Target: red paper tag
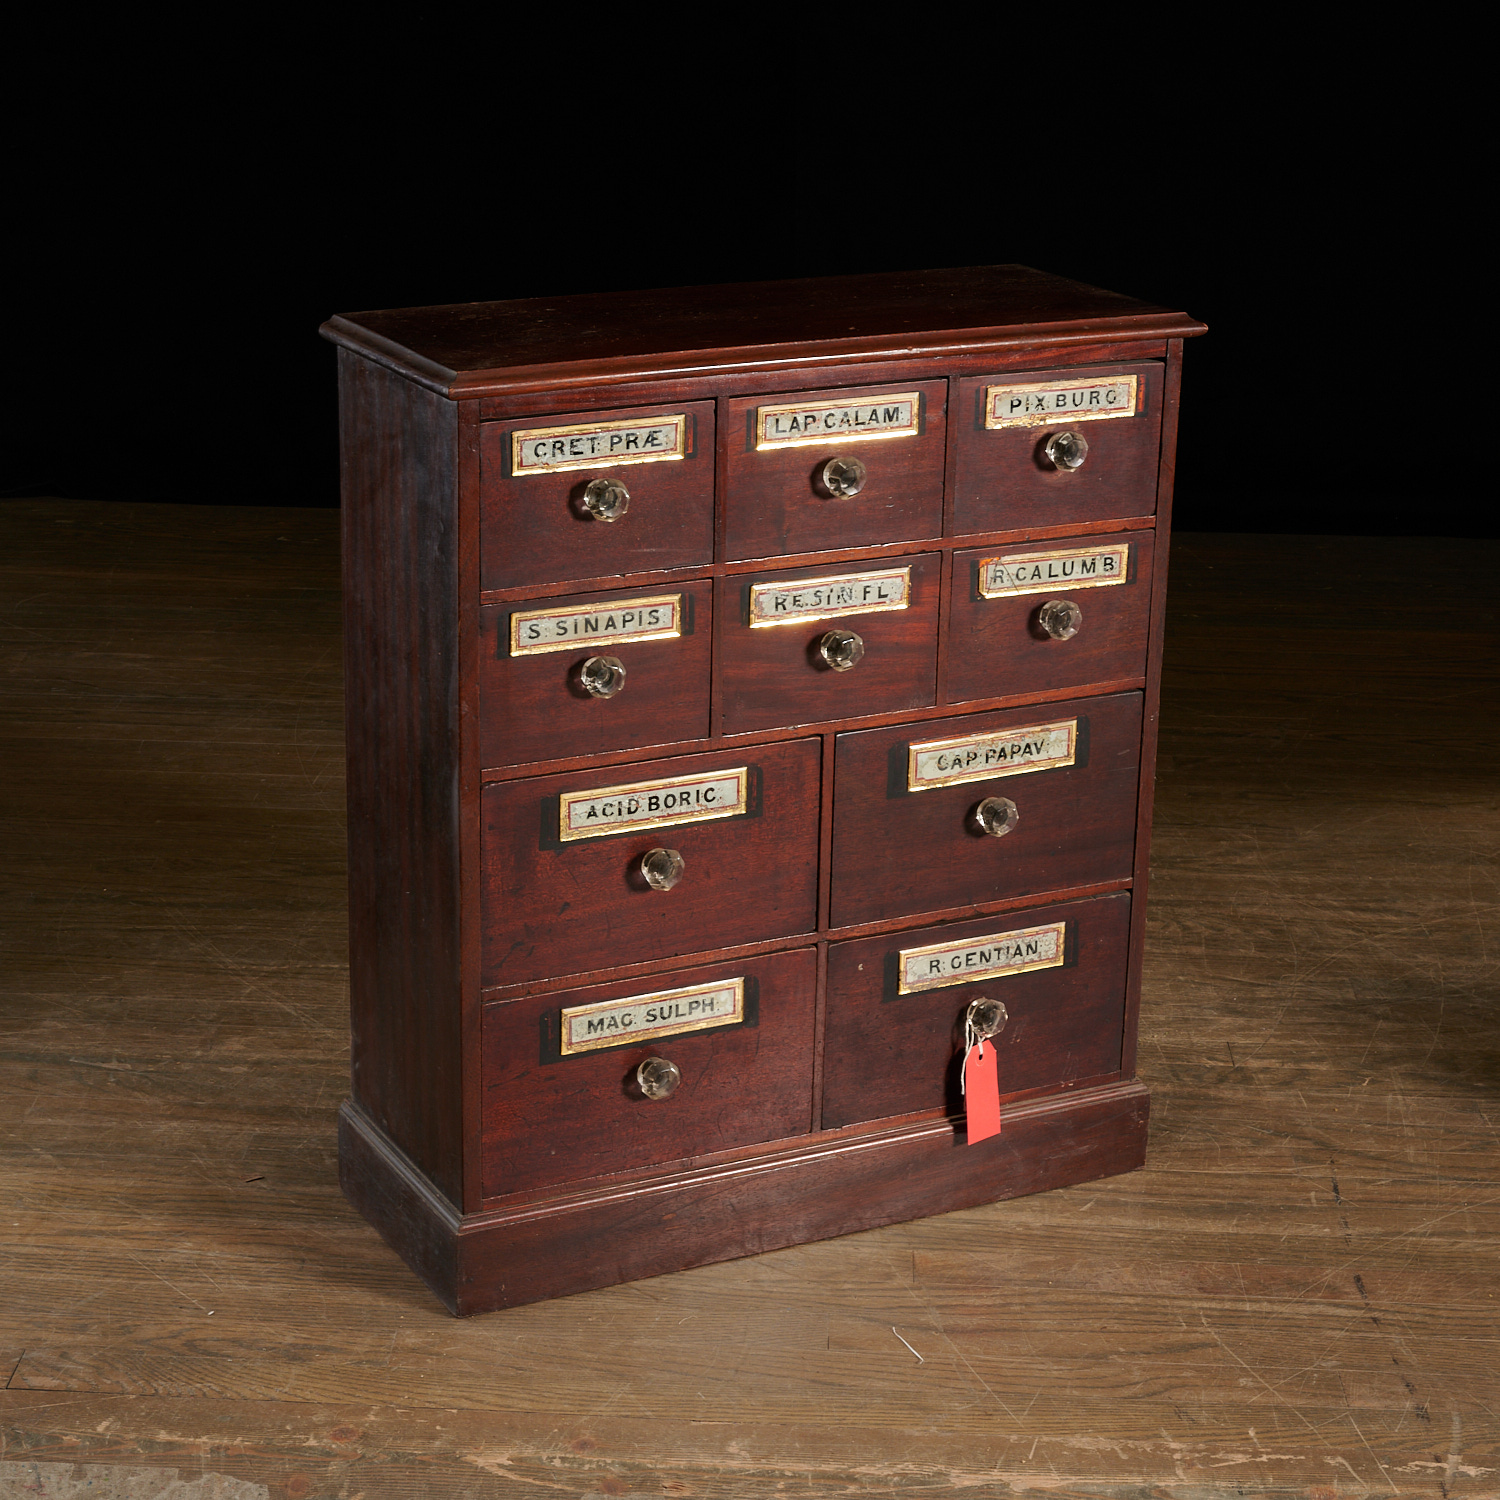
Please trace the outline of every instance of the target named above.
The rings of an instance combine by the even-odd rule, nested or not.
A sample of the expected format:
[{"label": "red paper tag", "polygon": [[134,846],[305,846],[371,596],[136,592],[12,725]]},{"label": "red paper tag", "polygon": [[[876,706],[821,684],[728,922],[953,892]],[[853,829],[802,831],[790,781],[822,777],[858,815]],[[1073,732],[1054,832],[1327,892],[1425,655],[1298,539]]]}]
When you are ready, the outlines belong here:
[{"label": "red paper tag", "polygon": [[964,1098],[967,1116],[967,1143],[973,1144],[1001,1133],[1001,1115],[999,1098],[997,1052],[993,1043],[969,1047],[964,1060]]}]

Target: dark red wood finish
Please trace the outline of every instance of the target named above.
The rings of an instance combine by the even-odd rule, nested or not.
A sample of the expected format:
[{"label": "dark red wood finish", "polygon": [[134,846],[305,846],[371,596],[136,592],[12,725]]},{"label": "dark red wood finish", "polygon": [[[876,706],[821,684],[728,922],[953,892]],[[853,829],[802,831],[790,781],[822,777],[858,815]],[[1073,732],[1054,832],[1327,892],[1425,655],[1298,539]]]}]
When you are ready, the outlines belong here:
[{"label": "dark red wood finish", "polygon": [[[1002,1098],[1099,1079],[1119,1071],[1131,897],[1123,893],[1070,904],[1025,909],[1000,916],[830,945],[822,1122],[825,1128],[940,1108],[957,1117],[965,1111],[959,1080],[967,1007],[980,996],[1002,1001],[1008,1012],[1007,1024],[995,1038]],[[1066,922],[1065,964],[906,994],[898,993],[900,951],[990,937],[1059,921]]]},{"label": "dark red wood finish", "polygon": [[[483,986],[487,987],[696,953],[816,930],[820,740],[806,739],[747,748],[490,785],[482,797],[484,941]],[[751,767],[751,814],[557,844],[560,794]],[[657,846],[680,851],[687,870],[674,890],[654,891],[637,874],[639,859]]]},{"label": "dark red wood finish", "polygon": [[[862,563],[729,576],[719,586],[720,667],[724,700],[723,730],[726,734],[844,719],[866,714],[930,706],[935,700],[938,603],[941,560],[937,554],[921,554]],[[910,605],[905,609],[874,613],[851,612],[833,617],[754,627],[749,624],[750,590],[757,585],[843,577],[892,568],[910,568]],[[851,670],[836,673],[817,656],[817,642],[832,629],[852,630],[865,642],[865,657]]]},{"label": "dark red wood finish", "polygon": [[[482,756],[485,767],[500,767],[699,739],[709,735],[710,669],[712,638],[712,583],[704,580],[597,595],[568,595],[486,606],[481,612],[479,675]],[[582,608],[603,610],[665,595],[680,595],[684,634],[676,638],[642,641],[580,640],[565,650],[511,656],[511,621],[514,614]],[[626,669],[625,687],[611,699],[592,698],[578,683],[578,669],[591,655],[615,656]]]},{"label": "dark red wood finish", "polygon": [[[719,436],[724,453],[724,556],[735,561],[938,537],[942,530],[947,381],[912,382],[903,385],[782,392],[754,398],[724,400]],[[836,434],[811,446],[758,449],[758,413],[762,407],[859,401],[878,407],[881,396],[906,392],[918,395],[919,432],[909,436],[852,439]],[[835,498],[819,488],[818,476],[828,459],[857,457],[868,470],[864,486],[855,497]]]},{"label": "dark red wood finish", "polygon": [[[1161,432],[1163,365],[1152,363],[1003,372],[959,379],[953,400],[954,485],[947,529],[952,535],[1153,515]],[[985,428],[985,389],[991,385],[1122,375],[1140,377],[1139,411],[1132,417],[992,429]],[[1041,454],[1049,435],[1070,428],[1086,438],[1090,449],[1082,467],[1070,473],[1051,468]]]},{"label": "dark red wood finish", "polygon": [[[341,1112],[341,1182],[352,1200],[455,1312],[507,1306],[1128,1170],[1144,1155],[1147,1094],[1133,1080],[1165,560],[1182,338],[1204,330],[1187,316],[1015,266],[401,310],[333,319],[323,331],[341,345],[350,753],[352,1099]],[[648,1049],[680,1062],[686,1093],[649,1105],[626,1092],[639,1049],[543,1062],[545,1021],[578,996],[625,998],[731,973],[758,979],[756,1025],[666,1040]],[[867,389],[927,394],[923,435],[854,445],[878,482],[885,458],[917,453],[910,486],[805,504],[819,450],[747,448],[748,412],[786,397]],[[628,666],[625,694],[603,702],[567,692],[575,655],[501,656],[501,624],[514,609],[682,591],[694,599],[693,635],[611,648]],[[620,468],[632,509],[619,523],[581,520],[574,499],[593,471],[511,479],[510,431],[672,413],[692,413],[692,457]],[[560,844],[557,795],[739,766],[757,768],[756,815]],[[1145,416],[1079,424],[1091,448],[1085,469],[1064,477],[1037,467],[1034,452],[1051,428],[983,431],[982,386],[1125,370],[1145,374]],[[1084,630],[1064,644],[1028,633],[1037,599],[975,600],[971,562],[986,555],[1104,544],[1119,536],[1134,548],[1134,582],[1077,592]],[[895,769],[907,743],[1076,717],[1087,722],[1087,764],[910,793]],[[1037,925],[1056,910],[1073,924],[1073,966],[882,1000],[887,952]],[[968,1147],[946,1087],[955,1018],[974,991],[1006,1000],[1003,1135]],[[744,597],[752,582],[872,571],[911,566],[911,608],[749,630]],[[810,649],[828,628],[858,630],[868,654],[847,674],[814,667]],[[649,847],[681,849],[688,871],[674,891],[651,892],[631,870]],[[1000,841],[967,829],[967,813],[987,794],[1016,801],[1020,825]],[[923,476],[932,451],[942,472],[946,525],[939,533]],[[775,459],[797,483],[767,481]]]},{"label": "dark red wood finish", "polygon": [[[714,403],[702,401],[561,413],[483,425],[481,433],[481,587],[487,590],[705,565],[713,560]],[[685,458],[516,476],[511,473],[511,436],[516,430],[628,420],[645,420],[686,413],[689,451]],[[627,514],[614,521],[597,521],[582,506],[583,489],[595,478],[619,479],[631,493]]]},{"label": "dark red wood finish", "polygon": [[[497,1196],[808,1133],[811,1119],[817,951],[806,948],[730,964],[661,973],[648,986],[634,980],[486,1006],[484,1020],[483,1145],[485,1196]],[[746,979],[750,1017],[738,1026],[688,1033],[569,1056],[558,1054],[559,1012],[564,1008],[638,996],[732,978]],[[682,1082],[666,1100],[647,1100],[633,1080],[636,1068],[649,1057],[667,1057],[681,1069]]]},{"label": "dark red wood finish", "polygon": [[1031,351],[1038,369],[1048,367],[1047,350],[1191,337],[1206,329],[1190,316],[1017,264],[701,287],[670,288],[361,312],[331,318],[324,335],[456,399],[524,391],[613,388],[630,379],[674,380],[792,370],[797,365],[827,369],[917,358],[960,359],[975,351]]},{"label": "dark red wood finish", "polygon": [[534,1195],[461,1218],[411,1170],[355,1105],[345,1104],[340,1113],[340,1175],[345,1194],[452,1311],[465,1315],[542,1300],[1131,1171],[1144,1161],[1150,1097],[1142,1084],[1132,1081],[1023,1101],[1007,1110],[1002,1134],[970,1147],[947,1119],[823,1134],[785,1146],[753,1146],[683,1170],[623,1174],[616,1181]]},{"label": "dark red wood finish", "polygon": [[[1052,540],[1038,545],[990,547],[956,552],[949,610],[948,664],[943,701],[957,703],[1018,693],[1080,690],[1090,685],[1145,678],[1155,536],[1149,530],[1125,533]],[[1050,554],[1090,550],[1114,545],[1130,547],[1129,567],[1122,582],[1104,586],[1079,586],[1076,576],[1027,593],[986,598],[979,591],[984,560],[997,557],[1045,558]],[[1055,640],[1038,627],[1038,609],[1052,599],[1071,599],[1082,611],[1082,626],[1072,639]],[[1069,569],[1068,557],[1036,564],[1064,576]]]},{"label": "dark red wood finish", "polygon": [[459,807],[461,744],[460,579],[455,491],[457,407],[355,355],[341,352],[342,525],[350,922],[352,1094],[369,1116],[448,1199],[462,1203],[461,886]]},{"label": "dark red wood finish", "polygon": [[[836,752],[831,914],[833,928],[923,912],[956,909],[1009,898],[1050,893],[1131,876],[1139,773],[1141,694],[1128,693],[922,723],[918,732],[900,727],[839,734]],[[916,791],[906,791],[907,746],[912,742],[1003,732],[1075,717],[1080,725],[1080,760],[1077,764]],[[1019,808],[1019,825],[1000,838],[976,829],[971,812],[983,798],[1008,798]]]}]

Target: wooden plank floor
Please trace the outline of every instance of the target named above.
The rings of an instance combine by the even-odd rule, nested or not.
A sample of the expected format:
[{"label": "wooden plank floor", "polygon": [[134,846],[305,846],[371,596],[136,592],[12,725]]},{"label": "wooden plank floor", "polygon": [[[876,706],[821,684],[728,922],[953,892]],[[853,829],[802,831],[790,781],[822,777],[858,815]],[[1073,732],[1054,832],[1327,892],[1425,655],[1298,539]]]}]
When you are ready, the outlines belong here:
[{"label": "wooden plank floor", "polygon": [[0,881],[0,1497],[616,1496],[1492,1496],[1500,1494],[1500,1022],[1496,1001],[1497,768],[1494,543],[1188,535],[1175,552],[1140,1072],[1155,1092],[1150,1161],[1139,1174],[463,1322],[450,1319],[343,1202],[336,1185],[334,1116],[347,1085],[336,514],[15,500],[0,505],[4,662],[0,683]]}]

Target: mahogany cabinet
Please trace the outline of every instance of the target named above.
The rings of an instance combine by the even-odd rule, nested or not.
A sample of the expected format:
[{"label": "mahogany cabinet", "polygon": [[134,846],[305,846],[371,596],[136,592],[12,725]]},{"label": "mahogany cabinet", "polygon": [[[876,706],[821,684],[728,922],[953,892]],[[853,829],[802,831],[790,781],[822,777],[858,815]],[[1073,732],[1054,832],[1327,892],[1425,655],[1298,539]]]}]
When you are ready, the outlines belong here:
[{"label": "mahogany cabinet", "polygon": [[[345,1193],[453,1312],[480,1312],[1117,1173],[1143,1161],[1149,1098],[1134,1072],[1181,341],[1204,330],[1187,315],[1014,266],[352,313],[323,325],[340,352],[351,931],[352,1089],[339,1123]],[[958,1078],[970,1006],[997,1001],[1002,1132],[969,1144]]]}]

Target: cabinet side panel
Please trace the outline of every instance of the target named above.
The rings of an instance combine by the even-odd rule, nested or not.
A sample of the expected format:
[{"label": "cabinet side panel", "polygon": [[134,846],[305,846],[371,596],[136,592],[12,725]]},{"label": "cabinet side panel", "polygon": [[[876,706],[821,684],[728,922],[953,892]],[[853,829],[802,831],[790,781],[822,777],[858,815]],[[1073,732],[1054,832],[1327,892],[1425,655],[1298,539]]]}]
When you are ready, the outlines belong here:
[{"label": "cabinet side panel", "polygon": [[456,404],[345,351],[340,351],[345,681],[348,770],[352,1096],[382,1131],[455,1203],[460,1202],[462,1162],[460,968],[458,534],[456,520]]},{"label": "cabinet side panel", "polygon": [[1141,757],[1141,777],[1133,880],[1134,900],[1121,1065],[1122,1075],[1132,1078],[1136,1068],[1141,980],[1146,934],[1146,910],[1155,786],[1168,569],[1182,364],[1183,340],[1169,340],[1158,473],[1156,530]]}]

